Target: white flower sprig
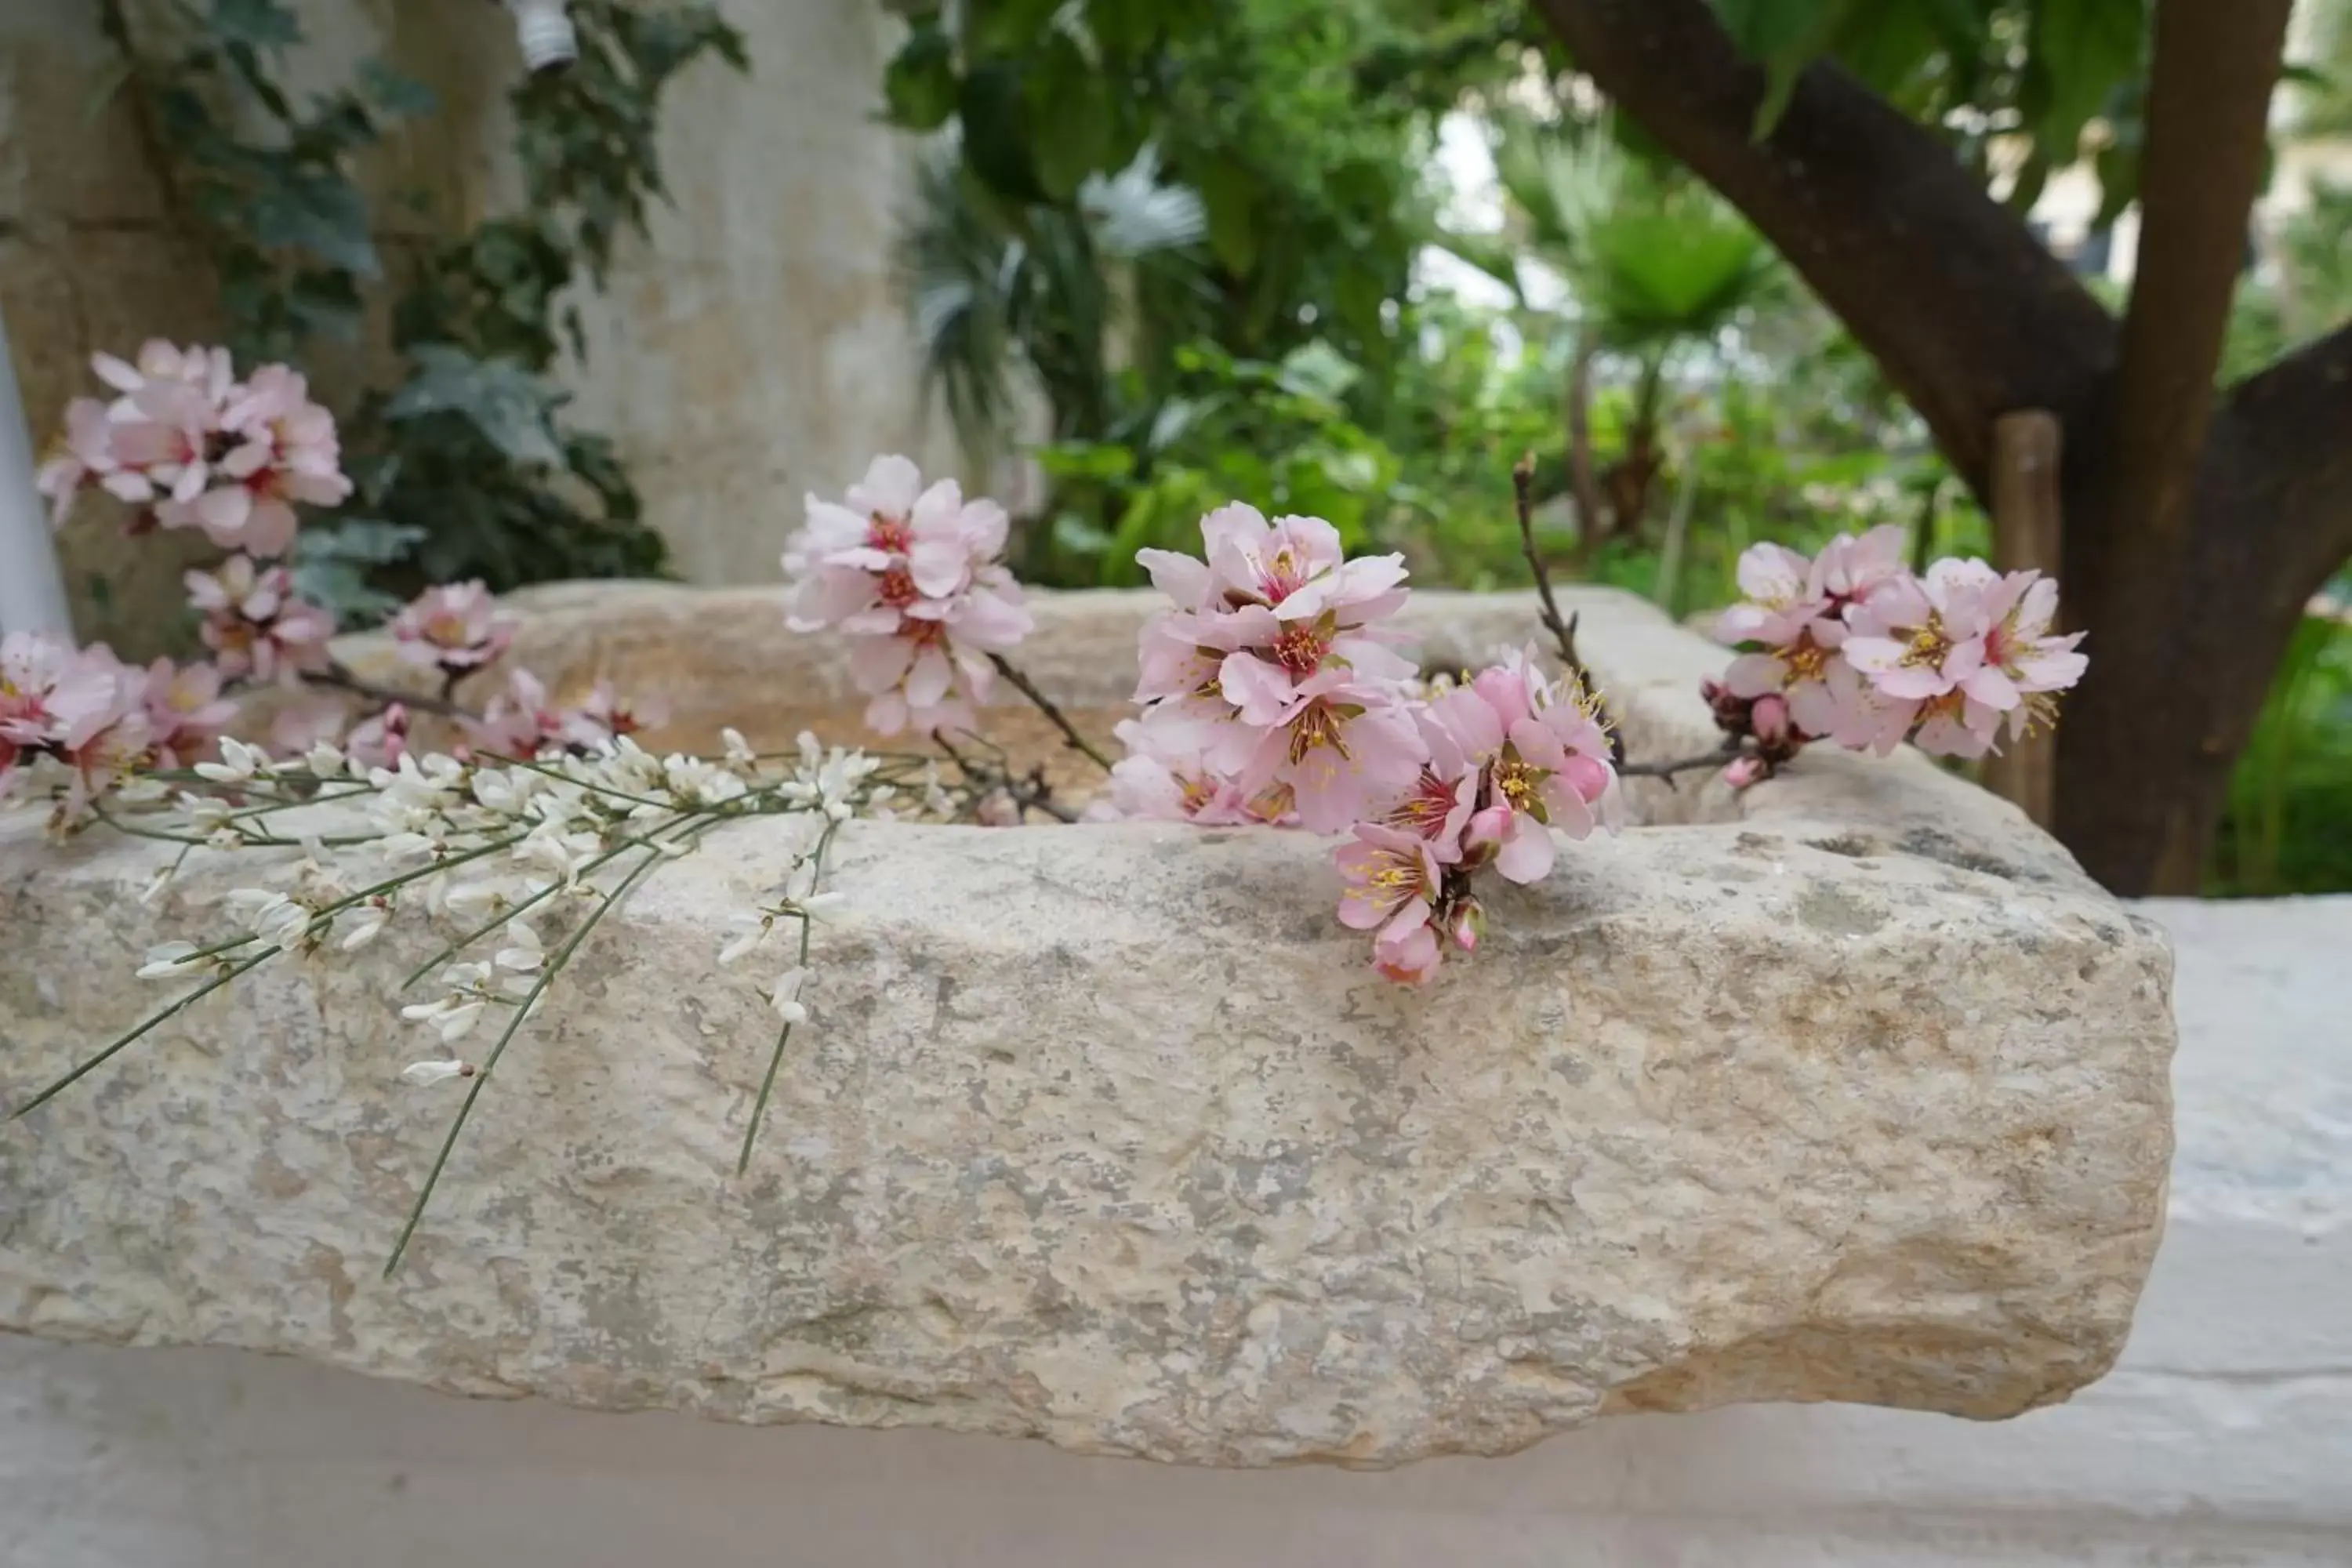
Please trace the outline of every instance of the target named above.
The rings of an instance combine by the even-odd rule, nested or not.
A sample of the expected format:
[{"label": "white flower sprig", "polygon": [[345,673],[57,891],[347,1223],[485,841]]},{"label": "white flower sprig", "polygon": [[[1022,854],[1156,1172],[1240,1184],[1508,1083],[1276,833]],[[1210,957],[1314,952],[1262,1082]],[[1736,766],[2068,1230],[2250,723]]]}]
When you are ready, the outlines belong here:
[{"label": "white flower sprig", "polygon": [[[747,815],[798,816],[813,823],[815,837],[778,895],[748,918],[724,957],[745,958],[782,924],[800,927],[799,961],[761,989],[782,1027],[743,1148],[748,1157],[791,1027],[806,1020],[808,927],[838,900],[816,889],[834,836],[852,816],[886,814],[902,784],[933,794],[937,782],[922,761],[821,748],[810,735],[778,766],[729,731],[722,756],[651,755],[625,735],[593,750],[509,759],[404,753],[393,767],[367,767],[329,743],[288,762],[231,739],[222,742],[220,761],[172,775],[176,788],[118,793],[114,805],[139,809],[107,820],[132,834],[179,845],[179,855],[142,897],[161,900],[192,854],[301,850],[219,898],[216,935],[162,942],[146,950],[135,972],[143,981],[197,983],[14,1111],[29,1112],[211,993],[283,954],[313,963],[346,962],[404,926],[446,921],[458,929],[400,983],[403,993],[437,975],[437,991],[401,1008],[404,1019],[433,1031],[438,1053],[396,1069],[401,1081],[425,1089],[462,1079],[468,1085],[385,1268],[388,1275],[406,1251],[474,1105],[509,1046],[600,921],[657,865],[693,849],[713,827]],[[497,1033],[478,1059],[455,1049],[493,1026]]]}]

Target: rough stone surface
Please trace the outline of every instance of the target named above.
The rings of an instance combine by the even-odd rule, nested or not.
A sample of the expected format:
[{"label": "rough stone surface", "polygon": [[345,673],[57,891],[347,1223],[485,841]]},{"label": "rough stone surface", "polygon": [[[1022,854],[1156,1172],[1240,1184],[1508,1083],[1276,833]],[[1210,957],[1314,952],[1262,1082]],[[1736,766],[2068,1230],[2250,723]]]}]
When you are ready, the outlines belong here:
[{"label": "rough stone surface", "polygon": [[[1504,1452],[1601,1414],[1765,1399],[1846,1399],[1998,1417],[2066,1396],[2113,1362],[2158,1237],[2169,1140],[2169,952],[2156,927],[2105,898],[2012,810],[1924,763],[1815,757],[1736,801],[1713,785],[1637,795],[1647,826],[1570,850],[1544,886],[1497,896],[1489,943],[1426,993],[1388,987],[1331,918],[1327,847],[1297,835],[1145,826],[1001,831],[861,825],[844,837],[845,917],[820,939],[814,1025],[787,1067],[751,1176],[730,1170],[771,1033],[758,1003],[714,966],[726,914],[772,883],[789,849],[780,824],[750,825],[647,882],[499,1074],[406,1268],[388,1285],[374,1278],[451,1103],[392,1080],[418,1049],[383,992],[421,952],[392,945],[354,968],[285,970],[182,1019],[0,1139],[0,1325],[64,1337],[278,1349],[470,1394],[534,1393],[594,1407],[680,1406],[734,1420],[940,1426],[1216,1466]],[[156,857],[120,844],[44,850],[21,820],[1,830],[0,1100],[18,1098],[151,1003],[124,976],[174,916],[128,900]],[[642,589],[603,599],[543,595],[525,654],[564,679],[583,661],[746,701],[830,677],[773,628],[772,596]],[[1720,657],[1627,598],[1582,593],[1586,649],[1641,755],[1703,750],[1710,738],[1691,683]],[[1033,665],[1076,700],[1132,647],[1134,599],[1048,600]],[[1524,627],[1522,605],[1431,598],[1421,613],[1468,652]]]}]

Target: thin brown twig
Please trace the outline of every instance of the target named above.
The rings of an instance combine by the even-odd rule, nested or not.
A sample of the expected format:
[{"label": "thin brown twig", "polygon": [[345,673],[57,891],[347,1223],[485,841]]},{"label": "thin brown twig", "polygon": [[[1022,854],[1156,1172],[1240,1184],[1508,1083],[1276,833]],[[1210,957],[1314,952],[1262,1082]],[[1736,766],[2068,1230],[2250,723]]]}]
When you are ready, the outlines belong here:
[{"label": "thin brown twig", "polygon": [[339,661],[331,663],[326,670],[305,672],[304,679],[311,685],[347,691],[370,700],[389,705],[396,704],[417,710],[453,719],[479,722],[482,716],[446,698],[405,691],[376,685],[362,679]]},{"label": "thin brown twig", "polygon": [[1110,760],[1084,736],[1052,700],[1047,698],[1025,674],[998,653],[992,652],[987,656],[993,667],[1049,719],[1061,732],[1067,746],[1081,752],[1108,773],[1113,768]]},{"label": "thin brown twig", "polygon": [[1727,765],[1743,754],[1745,747],[1735,740],[1707,753],[1659,763],[1619,762],[1617,771],[1621,776],[1661,778],[1672,788],[1675,784],[1675,775],[1679,773],[1705,768],[1717,768]]},{"label": "thin brown twig", "polygon": [[[1021,811],[1035,810],[1066,825],[1079,821],[1077,814],[1052,799],[1051,785],[1045,781],[1042,764],[1033,769],[1026,778],[1014,776],[1009,769],[976,763],[959,751],[943,733],[934,733],[931,740],[962,773],[968,785],[982,793],[1002,789]],[[982,737],[971,737],[990,745]]]},{"label": "thin brown twig", "polygon": [[1552,636],[1557,652],[1567,670],[1590,689],[1591,685],[1588,670],[1577,655],[1574,639],[1578,617],[1562,618],[1550,581],[1549,572],[1538,552],[1534,534],[1532,487],[1535,465],[1533,451],[1525,454],[1512,468],[1517,515],[1524,555],[1529,566],[1540,600],[1540,620]]}]

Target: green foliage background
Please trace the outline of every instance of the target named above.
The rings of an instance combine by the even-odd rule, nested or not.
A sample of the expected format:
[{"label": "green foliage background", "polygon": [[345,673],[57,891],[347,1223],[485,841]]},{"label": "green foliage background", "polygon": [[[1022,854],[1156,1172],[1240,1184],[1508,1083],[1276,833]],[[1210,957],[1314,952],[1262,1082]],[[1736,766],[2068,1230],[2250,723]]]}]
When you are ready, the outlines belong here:
[{"label": "green foliage background", "polygon": [[[919,331],[976,469],[1027,441],[1053,499],[1017,540],[1023,574],[1051,584],[1131,584],[1135,547],[1187,543],[1202,511],[1230,498],[1328,517],[1355,548],[1405,551],[1420,582],[1493,588],[1522,583],[1508,468],[1523,451],[1536,455],[1541,545],[1561,572],[1626,586],[1685,616],[1728,601],[1738,552],[1763,538],[1810,550],[1838,531],[1901,523],[1919,556],[1990,550],[1988,521],[1867,358],[1736,214],[1584,95],[1525,5],[1397,0],[900,0],[911,30],[884,84],[892,119],[938,140],[900,253]],[[2021,212],[2059,168],[2085,163],[2098,181],[2103,230],[2136,196],[2149,0],[1710,0],[1772,81],[1759,128],[1769,127],[1805,63],[1828,56],[1951,141],[1955,154]],[[2315,617],[2286,667],[2240,775],[2211,874],[2216,891],[2260,893],[2352,888],[2352,629]],[[2271,227],[2239,297],[2225,378],[2352,318],[2352,193],[2321,192],[2309,211]],[[2352,122],[2352,6],[2322,0],[2316,60],[2288,62],[2302,121],[2315,133]],[[1502,229],[1451,222],[1433,151],[1449,115],[1488,135],[1506,201]],[[1433,250],[1496,278],[1510,303],[1478,307],[1428,281]]]}]

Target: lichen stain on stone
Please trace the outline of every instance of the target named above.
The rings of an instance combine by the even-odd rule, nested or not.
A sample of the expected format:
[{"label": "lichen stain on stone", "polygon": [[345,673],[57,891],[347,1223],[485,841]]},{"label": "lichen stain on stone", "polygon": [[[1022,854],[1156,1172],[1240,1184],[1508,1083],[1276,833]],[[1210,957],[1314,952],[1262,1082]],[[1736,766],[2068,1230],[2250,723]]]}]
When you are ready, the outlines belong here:
[{"label": "lichen stain on stone", "polygon": [[1861,937],[1874,935],[1886,925],[1887,914],[1850,893],[1823,882],[1810,886],[1797,900],[1797,914],[1801,923],[1826,935]]}]

